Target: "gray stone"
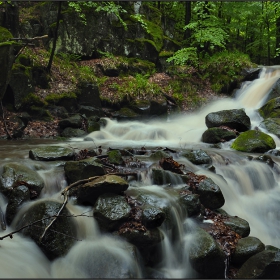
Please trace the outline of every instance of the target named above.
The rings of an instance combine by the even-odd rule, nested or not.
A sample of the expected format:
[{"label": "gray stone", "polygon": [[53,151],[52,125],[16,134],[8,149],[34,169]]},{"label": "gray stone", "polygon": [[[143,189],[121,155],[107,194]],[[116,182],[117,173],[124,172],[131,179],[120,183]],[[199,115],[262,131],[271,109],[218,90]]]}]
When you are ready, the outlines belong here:
[{"label": "gray stone", "polygon": [[89,158],[84,160],[76,161],[70,161],[66,162],[64,167],[65,175],[67,179],[70,184],[75,182],[79,180],[85,179],[91,177],[103,175],[105,174],[105,170],[98,160],[94,158]]},{"label": "gray stone", "polygon": [[29,157],[34,160],[43,161],[65,160],[72,160],[74,156],[74,150],[70,148],[66,147],[54,146],[42,146],[44,147],[40,147],[34,148],[35,149],[29,151]]},{"label": "gray stone", "polygon": [[230,128],[235,129],[240,132],[246,131],[250,129],[251,128],[251,124],[250,119],[247,115],[243,109],[233,109],[231,110],[224,110],[216,112],[210,113],[206,116],[205,120],[206,122],[206,126],[209,128],[222,126],[226,126]]}]

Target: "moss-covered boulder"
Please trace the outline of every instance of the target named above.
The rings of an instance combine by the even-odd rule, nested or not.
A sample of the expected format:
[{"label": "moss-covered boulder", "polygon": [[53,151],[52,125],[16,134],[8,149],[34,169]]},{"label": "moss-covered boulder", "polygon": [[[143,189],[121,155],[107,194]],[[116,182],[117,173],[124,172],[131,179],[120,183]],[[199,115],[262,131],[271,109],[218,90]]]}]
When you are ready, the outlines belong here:
[{"label": "moss-covered boulder", "polygon": [[30,158],[34,160],[45,161],[64,160],[72,160],[74,155],[74,150],[70,148],[66,147],[56,146],[43,146],[45,147],[41,147],[33,148],[35,149],[29,151],[29,158]]},{"label": "moss-covered boulder", "polygon": [[0,26],[0,63],[1,67],[0,72],[0,101],[1,101],[5,93],[11,77],[12,70],[12,66],[14,62],[14,51],[13,44],[10,44],[12,43],[7,41],[14,36],[5,28]]},{"label": "moss-covered boulder", "polygon": [[279,118],[280,116],[280,97],[279,97],[272,99],[265,103],[258,111],[260,114],[264,119],[269,118]]},{"label": "moss-covered boulder", "polygon": [[199,183],[195,189],[195,193],[199,194],[199,199],[201,203],[202,204],[207,208],[208,208],[212,210],[217,209],[223,206],[225,202],[225,200],[221,190],[218,185],[214,183],[212,179],[208,178],[207,178],[199,182]]},{"label": "moss-covered boulder", "polygon": [[63,137],[69,138],[74,137],[81,137],[87,135],[87,132],[81,129],[77,128],[74,128],[68,127],[66,128],[62,131],[60,135]]},{"label": "moss-covered boulder", "polygon": [[106,193],[99,196],[94,206],[94,211],[93,209],[94,217],[99,225],[101,229],[111,231],[117,229],[124,221],[128,219],[131,209],[124,196],[122,196],[110,193]]},{"label": "moss-covered boulder", "polygon": [[121,150],[111,150],[106,154],[108,155],[108,159],[109,163],[117,165],[124,165],[124,161],[122,157],[122,155],[120,151]]},{"label": "moss-covered boulder", "polygon": [[224,110],[216,112],[210,113],[206,116],[205,121],[208,128],[224,126],[226,126],[230,128],[235,129],[240,132],[246,131],[250,129],[251,125],[251,123],[250,119],[247,115],[243,109],[233,109],[231,110]]},{"label": "moss-covered boulder", "polygon": [[97,178],[85,184],[81,185],[77,188],[76,195],[77,193],[77,199],[80,204],[89,204],[94,205],[97,200],[99,196],[106,193],[119,194],[123,193],[128,188],[128,184],[127,181],[120,177],[115,175],[105,175]]},{"label": "moss-covered boulder", "polygon": [[201,228],[197,227],[193,233],[193,238],[190,247],[189,255],[190,259],[190,263],[194,270],[201,274],[203,278],[224,278],[225,266],[225,255],[218,243],[205,231]]},{"label": "moss-covered boulder", "polygon": [[251,130],[244,132],[239,135],[232,144],[231,147],[232,149],[244,152],[253,153],[264,153],[272,149],[273,149],[277,148],[275,142],[272,137],[267,134],[257,130]]},{"label": "moss-covered boulder", "polygon": [[196,150],[190,149],[186,149],[182,154],[182,156],[186,158],[194,164],[197,165],[210,165],[212,164],[212,160],[210,156],[204,151],[200,149]]},{"label": "moss-covered boulder", "polygon": [[270,133],[274,134],[275,135],[279,138],[280,138],[280,118],[267,118],[261,122],[260,127],[265,129]]},{"label": "moss-covered boulder", "polygon": [[42,200],[44,201],[39,201],[33,204],[17,218],[16,225],[16,229],[19,229],[23,227],[36,221],[40,221],[36,225],[29,227],[24,228],[21,233],[29,237],[35,241],[35,242],[50,260],[66,255],[67,253],[74,244],[77,237],[76,223],[74,218],[69,217],[71,214],[68,209],[64,207],[60,214],[60,215],[47,231],[41,241],[40,239],[43,234],[45,229],[50,223],[52,219],[51,217],[57,214],[61,207],[62,207],[62,203],[56,201],[50,200]]},{"label": "moss-covered boulder", "polygon": [[3,172],[0,178],[0,190],[3,194],[7,196],[11,196],[13,192],[13,188],[22,185],[26,185],[30,192],[31,198],[38,197],[41,191],[45,187],[44,181],[39,175],[36,171],[22,164],[18,163],[8,163],[3,166]]},{"label": "moss-covered boulder", "polygon": [[118,120],[138,120],[142,118],[142,116],[131,109],[126,107],[123,107],[118,111],[113,114],[114,117]]},{"label": "moss-covered boulder", "polygon": [[237,136],[237,132],[233,130],[229,129],[225,127],[214,127],[207,129],[202,135],[202,142],[212,144],[221,143],[219,142],[229,141],[236,138]]},{"label": "moss-covered boulder", "polygon": [[280,277],[280,251],[270,250],[264,250],[249,258],[241,267],[239,271],[237,273],[236,278],[241,279],[248,279],[246,278],[254,279],[258,278],[259,279],[279,279]]},{"label": "moss-covered boulder", "polygon": [[231,256],[231,259],[232,263],[239,265],[243,264],[246,261],[251,257],[256,254],[264,250],[265,250],[265,246],[258,238],[254,237],[246,237],[238,240],[235,250]]},{"label": "moss-covered boulder", "polygon": [[64,167],[65,175],[69,183],[70,184],[75,182],[79,180],[85,179],[91,177],[103,175],[105,174],[105,170],[98,160],[94,158],[89,158],[84,160],[76,161],[69,161],[65,163]]}]

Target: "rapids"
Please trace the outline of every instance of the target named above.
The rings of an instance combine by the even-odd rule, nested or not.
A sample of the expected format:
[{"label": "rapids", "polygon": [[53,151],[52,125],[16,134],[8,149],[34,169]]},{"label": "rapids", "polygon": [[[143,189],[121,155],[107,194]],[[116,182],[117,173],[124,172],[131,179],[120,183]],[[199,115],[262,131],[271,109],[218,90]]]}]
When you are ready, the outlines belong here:
[{"label": "rapids", "polygon": [[[258,126],[262,119],[256,110],[265,103],[267,92],[280,76],[280,68],[276,67],[263,67],[258,80],[251,82],[245,82],[232,98],[226,98],[214,101],[195,113],[174,116],[167,121],[161,120],[145,122],[119,122],[108,119],[107,125],[99,131],[91,133],[84,138],[77,138],[58,144],[80,149],[101,147],[105,149],[110,148],[147,147],[167,147],[173,149],[182,150],[186,148],[200,148],[206,151],[211,157],[216,170],[216,174],[194,165],[187,160],[182,158],[175,159],[197,174],[203,174],[211,178],[221,189],[224,195],[226,203],[222,208],[230,214],[238,216],[249,222],[251,230],[250,235],[257,237],[265,244],[280,247],[280,194],[279,175],[263,163],[247,160],[247,154],[234,151],[230,149],[230,142],[222,144],[222,149],[215,149],[200,141],[202,133],[206,130],[205,117],[208,113],[228,109],[235,109],[244,108],[251,121],[253,127]],[[47,259],[33,241],[24,237],[19,233],[13,234],[13,239],[7,238],[0,241],[0,278],[118,278],[122,277],[137,278],[145,278],[145,273],[142,262],[137,253],[127,250],[130,244],[118,238],[100,233],[97,223],[92,217],[80,216],[75,218],[79,226],[78,240],[66,256],[51,262]],[[194,225],[194,221],[190,218],[184,219],[183,210],[174,201],[170,189],[152,185],[147,171],[142,177],[140,181],[132,182],[127,191],[133,193],[139,189],[143,192],[154,194],[159,205],[170,204],[173,210],[172,218],[177,224],[176,229],[171,232],[164,222],[160,229],[165,238],[161,245],[160,251],[163,257],[158,267],[151,269],[150,274],[161,278],[192,278],[197,276],[188,264],[188,247],[192,239],[191,229]],[[0,173],[2,164],[12,161],[20,162],[25,165],[30,166],[35,163],[27,157],[29,150],[39,145],[58,145],[56,141],[39,140],[28,140],[15,142],[1,141],[0,148]],[[47,168],[38,172],[44,179],[46,186],[39,199],[51,198],[63,202],[60,192],[67,185],[62,168],[57,163],[51,162],[39,163]],[[86,212],[90,216],[90,207],[79,206],[72,204],[70,199],[67,207],[75,216]],[[4,231],[0,227],[0,238],[14,230],[14,223]],[[0,194],[0,207],[4,213],[8,201]],[[272,135],[279,150],[280,146],[279,139]],[[280,159],[272,156],[274,161],[280,165]],[[24,204],[22,211],[34,202]]]}]

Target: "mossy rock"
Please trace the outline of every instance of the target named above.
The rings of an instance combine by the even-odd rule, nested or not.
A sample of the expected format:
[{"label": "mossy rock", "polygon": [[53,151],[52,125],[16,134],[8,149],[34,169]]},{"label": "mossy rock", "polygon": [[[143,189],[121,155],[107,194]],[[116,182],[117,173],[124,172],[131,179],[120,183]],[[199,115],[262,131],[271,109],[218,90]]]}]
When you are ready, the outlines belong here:
[{"label": "mossy rock", "polygon": [[118,165],[122,165],[124,164],[124,160],[123,160],[121,152],[118,150],[112,150],[107,153],[108,155],[108,159],[109,163]]},{"label": "mossy rock", "polygon": [[9,30],[1,26],[0,27],[0,42],[6,42],[10,40],[12,37],[13,39],[13,36]]},{"label": "mossy rock", "polygon": [[279,118],[280,116],[280,97],[278,97],[270,100],[257,111],[260,113],[260,114],[264,119],[269,118]]},{"label": "mossy rock", "polygon": [[272,137],[267,134],[260,131],[254,130],[251,130],[244,132],[239,135],[232,144],[231,147],[232,149],[237,150],[242,152],[255,153],[264,153],[272,149],[276,149],[276,145],[275,142]]},{"label": "mossy rock", "polygon": [[196,150],[190,149],[186,149],[182,155],[182,156],[186,158],[194,164],[198,165],[205,164],[203,165],[208,165],[212,164],[212,160],[210,156],[204,151],[200,149]]},{"label": "mossy rock", "polygon": [[38,147],[34,149],[29,151],[29,157],[34,160],[45,161],[64,160],[69,160],[73,159],[74,155],[74,150],[70,148],[66,147],[54,146],[46,146],[44,147]]},{"label": "mossy rock", "polygon": [[260,127],[265,129],[270,133],[274,134],[275,135],[279,138],[280,138],[280,118],[267,118],[261,122]]}]

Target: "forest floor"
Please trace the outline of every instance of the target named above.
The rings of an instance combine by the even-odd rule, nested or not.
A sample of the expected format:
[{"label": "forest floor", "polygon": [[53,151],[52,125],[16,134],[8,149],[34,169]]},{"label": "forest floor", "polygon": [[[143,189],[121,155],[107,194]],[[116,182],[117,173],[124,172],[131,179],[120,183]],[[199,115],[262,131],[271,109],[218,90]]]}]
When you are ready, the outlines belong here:
[{"label": "forest floor", "polygon": [[[54,64],[51,71],[51,80],[49,84],[51,86],[47,89],[42,89],[38,87],[35,87],[35,94],[43,99],[50,93],[58,93],[68,92],[76,88],[72,81],[71,73],[66,74],[59,65]],[[54,116],[52,121],[48,121],[34,120],[30,121],[25,129],[23,138],[54,138],[60,135],[60,130],[58,125],[59,119]],[[198,105],[201,107],[213,100],[223,97],[221,94],[217,95],[211,88],[209,82],[200,80],[194,73],[192,81],[197,89],[194,96],[200,100],[204,100]],[[100,96],[109,100],[114,100],[116,93],[116,85],[121,86],[129,79],[134,79],[132,76],[125,79],[122,77],[106,77],[101,85],[99,85]],[[0,138],[4,139],[7,134],[7,130],[10,134],[16,125],[16,123],[12,121],[13,117],[19,115],[19,112],[12,112],[4,107],[0,109],[2,117],[0,120]],[[177,78],[164,73],[154,73],[149,78],[148,82],[158,85],[160,88],[165,90],[165,94],[172,96],[173,92],[172,86],[170,86],[172,81]],[[183,99],[180,105],[180,110],[182,114],[191,112],[197,109],[193,102],[186,98],[188,94],[186,91],[183,96]],[[102,59],[86,60],[86,65],[90,65],[90,67],[97,69],[95,65],[102,63]],[[83,65],[83,62],[78,62],[78,64]],[[102,73],[96,73],[101,77]]]}]

